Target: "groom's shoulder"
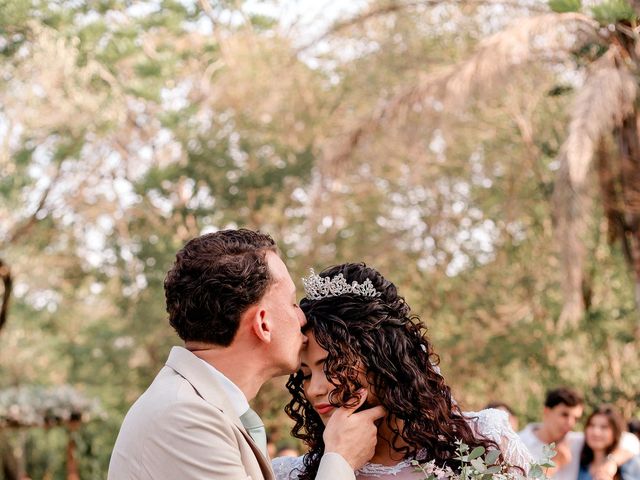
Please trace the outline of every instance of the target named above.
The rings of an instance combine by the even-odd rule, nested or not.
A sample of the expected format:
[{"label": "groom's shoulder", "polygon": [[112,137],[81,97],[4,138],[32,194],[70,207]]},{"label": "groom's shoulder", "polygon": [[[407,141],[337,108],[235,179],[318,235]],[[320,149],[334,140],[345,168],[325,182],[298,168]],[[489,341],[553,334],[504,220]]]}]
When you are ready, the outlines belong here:
[{"label": "groom's shoulder", "polygon": [[199,425],[203,423],[219,431],[226,431],[226,437],[232,429],[232,422],[225,415],[221,409],[203,399],[191,383],[170,368],[165,366],[158,374],[152,383],[142,395],[133,404],[126,415],[121,430],[144,431],[148,432],[162,430],[170,430],[177,427],[189,428],[193,425]]},{"label": "groom's shoulder", "polygon": [[186,379],[169,367],[164,366],[147,389],[132,406],[131,410],[138,409],[146,411],[150,414],[157,410],[188,409],[194,409],[196,411],[203,409],[210,415],[220,411],[220,409],[205,401],[199,394],[195,387]]},{"label": "groom's shoulder", "polygon": [[[214,448],[220,445],[237,450],[241,434],[235,431],[233,423],[221,410],[203,399],[189,382],[170,368],[164,367],[148,388],[136,401],[125,416],[113,450],[109,472],[112,478],[160,478],[155,475],[132,476],[128,473],[146,470],[157,472],[157,468],[166,468],[168,472],[180,466],[182,460],[180,452],[191,451],[196,455],[199,448]],[[172,449],[167,450],[167,445],[171,445]],[[127,472],[128,477],[120,472]]]}]

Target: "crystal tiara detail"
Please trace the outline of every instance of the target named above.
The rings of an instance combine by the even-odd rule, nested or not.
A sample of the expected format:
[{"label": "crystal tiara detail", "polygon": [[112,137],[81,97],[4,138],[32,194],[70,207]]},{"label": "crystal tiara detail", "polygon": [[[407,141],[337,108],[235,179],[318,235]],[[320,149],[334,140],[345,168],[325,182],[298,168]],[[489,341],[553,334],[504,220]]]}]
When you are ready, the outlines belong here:
[{"label": "crystal tiara detail", "polygon": [[306,297],[313,300],[317,300],[329,297],[333,297],[348,294],[370,297],[378,297],[382,294],[376,290],[371,281],[367,279],[361,284],[355,281],[349,284],[342,273],[331,278],[327,277],[321,277],[315,273],[313,269],[310,269],[310,275],[306,277],[302,278]]}]

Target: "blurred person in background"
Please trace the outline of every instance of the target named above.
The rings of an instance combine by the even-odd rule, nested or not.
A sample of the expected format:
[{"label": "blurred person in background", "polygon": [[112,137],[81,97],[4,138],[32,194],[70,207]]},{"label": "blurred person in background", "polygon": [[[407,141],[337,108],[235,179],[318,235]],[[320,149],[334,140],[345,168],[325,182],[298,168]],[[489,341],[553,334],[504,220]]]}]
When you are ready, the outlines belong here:
[{"label": "blurred person in background", "polygon": [[635,435],[639,440],[640,442],[640,419],[636,418],[632,418],[628,423],[628,432]]},{"label": "blurred person in background", "polygon": [[271,458],[275,458],[277,451],[277,446],[273,439],[269,433],[270,432],[266,432],[267,450],[270,459]]},{"label": "blurred person in background", "polygon": [[301,454],[300,453],[297,449],[292,447],[287,446],[282,448],[281,448],[277,451],[276,456],[277,457],[297,457]]},{"label": "blurred person in background", "polygon": [[528,424],[519,434],[522,440],[536,460],[543,459],[543,446],[550,444],[555,444],[556,456],[552,459],[557,466],[547,471],[547,475],[557,480],[576,480],[578,472],[578,459],[582,444],[582,434],[573,431],[584,410],[584,402],[582,396],[575,390],[565,387],[561,387],[549,391],[545,400],[541,423]]},{"label": "blurred person in background", "polygon": [[640,455],[632,455],[625,461],[611,474],[604,474],[601,466],[611,462],[610,456],[617,450],[620,444],[624,428],[623,419],[612,405],[601,405],[593,411],[586,421],[584,433],[584,444],[580,454],[580,462],[578,480],[640,480]]}]

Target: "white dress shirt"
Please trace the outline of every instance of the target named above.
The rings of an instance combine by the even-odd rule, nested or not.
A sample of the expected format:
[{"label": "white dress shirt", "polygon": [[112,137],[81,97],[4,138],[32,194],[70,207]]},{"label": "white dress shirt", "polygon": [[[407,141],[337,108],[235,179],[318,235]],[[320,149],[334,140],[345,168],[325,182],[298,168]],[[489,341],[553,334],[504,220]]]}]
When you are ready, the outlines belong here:
[{"label": "white dress shirt", "polygon": [[201,359],[200,359],[208,368],[222,389],[229,399],[232,407],[237,416],[239,417],[246,412],[250,407],[245,395],[233,382],[209,363]]}]

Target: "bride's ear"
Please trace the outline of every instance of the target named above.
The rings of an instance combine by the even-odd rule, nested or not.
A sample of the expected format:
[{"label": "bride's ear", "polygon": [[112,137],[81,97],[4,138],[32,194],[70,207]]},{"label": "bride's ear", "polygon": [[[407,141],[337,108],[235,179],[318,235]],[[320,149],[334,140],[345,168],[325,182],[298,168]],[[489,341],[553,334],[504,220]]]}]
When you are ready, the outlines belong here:
[{"label": "bride's ear", "polygon": [[272,317],[270,316],[268,311],[261,305],[257,305],[252,312],[249,319],[252,332],[260,342],[269,343],[271,342],[273,331]]}]

